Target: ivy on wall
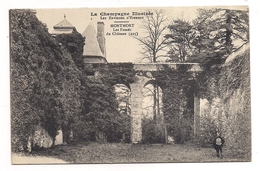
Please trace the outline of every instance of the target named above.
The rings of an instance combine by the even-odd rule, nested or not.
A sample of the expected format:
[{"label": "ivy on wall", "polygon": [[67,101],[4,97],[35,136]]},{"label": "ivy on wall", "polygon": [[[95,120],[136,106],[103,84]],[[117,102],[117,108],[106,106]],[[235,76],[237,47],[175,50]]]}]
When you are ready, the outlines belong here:
[{"label": "ivy on wall", "polygon": [[[61,124],[67,122],[71,115],[76,114],[80,105],[78,89],[80,85],[79,78],[80,73],[68,51],[61,46],[48,32],[46,27],[40,22],[32,11],[28,10],[10,10],[10,53],[11,83],[11,122],[12,144],[13,151],[22,146],[26,146],[28,141],[28,136],[33,137],[35,125],[40,125],[47,130],[49,135],[54,139]],[[69,99],[73,96],[73,100]]]}]

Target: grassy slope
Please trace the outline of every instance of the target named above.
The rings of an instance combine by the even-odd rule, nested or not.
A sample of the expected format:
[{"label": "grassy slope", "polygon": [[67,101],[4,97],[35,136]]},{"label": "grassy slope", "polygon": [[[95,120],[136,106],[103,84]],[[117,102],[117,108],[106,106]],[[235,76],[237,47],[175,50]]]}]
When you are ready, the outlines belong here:
[{"label": "grassy slope", "polygon": [[[92,143],[87,145],[81,144],[76,145],[72,146],[56,146],[52,148],[36,152],[34,152],[29,156],[38,156],[50,157],[60,159],[70,163],[131,163],[154,162],[213,162],[236,161],[244,161],[239,159],[230,158],[226,155],[224,159],[217,158],[215,152],[213,148],[197,148],[192,146],[186,145],[164,145],[160,144],[156,145],[142,145],[120,144],[117,143],[105,144]],[[225,148],[224,150],[224,156],[225,154]]]}]

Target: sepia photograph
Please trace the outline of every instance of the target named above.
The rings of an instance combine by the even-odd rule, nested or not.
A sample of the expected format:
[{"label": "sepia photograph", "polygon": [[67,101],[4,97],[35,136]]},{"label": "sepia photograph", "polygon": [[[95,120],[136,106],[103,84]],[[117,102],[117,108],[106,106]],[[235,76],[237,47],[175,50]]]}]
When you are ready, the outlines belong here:
[{"label": "sepia photograph", "polygon": [[250,49],[249,22],[249,6],[172,6],[170,7],[131,7],[109,8],[61,8],[9,9],[10,73],[10,109],[11,137],[10,137],[12,165],[67,164],[124,164],[147,163],[197,163],[220,162],[252,162],[251,125]]}]

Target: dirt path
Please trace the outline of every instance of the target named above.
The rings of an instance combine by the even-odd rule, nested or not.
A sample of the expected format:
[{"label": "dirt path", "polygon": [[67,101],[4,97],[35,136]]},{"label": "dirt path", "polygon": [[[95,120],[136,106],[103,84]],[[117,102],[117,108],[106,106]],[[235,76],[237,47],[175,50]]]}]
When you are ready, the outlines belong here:
[{"label": "dirt path", "polygon": [[69,163],[65,161],[60,159],[48,157],[36,156],[26,156],[21,154],[13,153],[12,154],[12,164],[62,164]]}]

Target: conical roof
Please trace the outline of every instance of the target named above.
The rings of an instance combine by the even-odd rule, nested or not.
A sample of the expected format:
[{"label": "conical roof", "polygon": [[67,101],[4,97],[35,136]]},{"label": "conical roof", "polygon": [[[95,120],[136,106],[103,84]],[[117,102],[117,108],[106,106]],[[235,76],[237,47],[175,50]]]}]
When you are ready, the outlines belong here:
[{"label": "conical roof", "polygon": [[66,20],[66,15],[64,15],[64,20],[60,22],[53,27],[55,29],[71,29],[75,28],[73,25]]},{"label": "conical roof", "polygon": [[92,21],[91,21],[87,28],[85,30],[82,34],[83,37],[85,37],[85,43],[83,51],[83,56],[97,56],[104,57],[103,53],[101,52],[100,47],[98,43],[95,29],[93,25]]}]

